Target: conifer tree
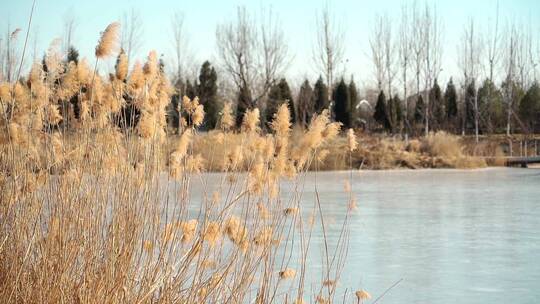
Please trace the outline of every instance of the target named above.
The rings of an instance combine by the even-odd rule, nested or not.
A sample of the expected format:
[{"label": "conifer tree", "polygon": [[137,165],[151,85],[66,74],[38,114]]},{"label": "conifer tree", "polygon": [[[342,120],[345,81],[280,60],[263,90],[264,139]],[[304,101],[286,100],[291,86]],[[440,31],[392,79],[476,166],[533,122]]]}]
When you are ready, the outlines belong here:
[{"label": "conifer tree", "polygon": [[359,101],[358,98],[358,92],[354,79],[351,78],[349,85],[350,108],[350,119],[351,127],[355,127],[358,119],[359,114],[357,109]]},{"label": "conifer tree", "polygon": [[436,129],[440,128],[444,121],[445,116],[444,103],[440,86],[436,78],[434,84],[430,92],[430,113],[431,119],[430,124],[431,122],[432,129]]},{"label": "conifer tree", "polygon": [[383,127],[386,131],[390,131],[391,129],[391,124],[388,118],[388,115],[386,103],[386,98],[383,91],[381,90],[380,94],[378,96],[377,102],[375,108],[374,116],[373,116],[376,122],[383,126]]},{"label": "conifer tree", "polygon": [[386,104],[387,118],[389,122],[390,126],[390,130],[393,134],[395,132],[397,125],[397,119],[395,106],[393,98],[390,97],[387,101]]},{"label": "conifer tree", "polygon": [[243,117],[246,111],[251,109],[250,105],[252,104],[252,99],[251,92],[246,87],[242,86],[239,91],[238,93],[236,117],[236,127],[240,127],[242,123]]},{"label": "conifer tree", "polygon": [[350,128],[350,103],[349,88],[345,82],[343,78],[341,80],[335,88],[333,94],[333,98],[335,105],[333,109],[334,113],[335,120],[342,123],[344,128]]},{"label": "conifer tree", "polygon": [[511,134],[513,132],[514,124],[514,114],[519,114],[519,104],[522,99],[526,93],[523,88],[519,83],[519,82],[513,79],[505,79],[501,85],[501,90],[503,91],[505,107],[506,117],[505,127],[507,135]]},{"label": "conifer tree", "polygon": [[76,64],[78,64],[79,60],[79,53],[77,49],[75,47],[71,46],[70,46],[68,50],[67,57],[67,63],[72,62],[73,62]]},{"label": "conifer tree", "polygon": [[199,98],[201,103],[204,107],[205,113],[205,127],[208,129],[214,129],[218,119],[218,115],[221,108],[222,107],[219,103],[217,96],[217,74],[215,70],[208,61],[205,61],[201,67],[199,78],[198,93]]},{"label": "conifer tree", "polygon": [[315,84],[314,89],[314,98],[315,112],[320,114],[323,110],[328,108],[329,106],[328,93],[328,89],[325,83],[322,78],[323,77],[319,77],[319,78]]},{"label": "conifer tree", "polygon": [[455,120],[458,114],[457,97],[456,89],[454,84],[452,78],[450,78],[444,95],[445,103],[446,121],[447,125],[455,125]]},{"label": "conifer tree", "polygon": [[496,129],[503,126],[504,116],[504,106],[501,93],[487,77],[478,91],[478,102],[480,117],[479,126],[482,131],[490,133],[494,133]]},{"label": "conifer tree", "polygon": [[182,96],[186,96],[190,98],[191,99],[195,98],[198,94],[197,89],[197,84],[192,84],[190,80],[188,79],[186,82],[185,88],[183,94],[182,92]]},{"label": "conifer tree", "polygon": [[300,88],[299,93],[297,98],[298,116],[298,123],[304,127],[308,126],[310,122],[315,109],[314,103],[314,99],[313,90],[308,80],[305,80]]},{"label": "conifer tree", "polygon": [[418,96],[415,107],[414,115],[414,119],[415,123],[420,124],[422,124],[424,120],[425,110],[425,103],[424,103],[422,95],[418,95]]},{"label": "conifer tree", "polygon": [[393,106],[392,107],[393,111],[392,115],[393,123],[392,123],[394,131],[396,131],[401,130],[402,126],[403,118],[402,101],[400,99],[397,94],[396,94],[392,100],[391,101]]},{"label": "conifer tree", "polygon": [[539,131],[540,123],[540,88],[538,82],[534,82],[532,86],[528,89],[526,93],[521,100],[518,111],[520,118],[525,125],[529,129],[523,131],[534,132]]},{"label": "conifer tree", "polygon": [[465,92],[465,101],[464,99],[465,104],[464,127],[465,131],[474,131],[475,127],[475,111],[474,107],[476,95],[476,89],[474,81],[471,81],[467,86]]},{"label": "conifer tree", "polygon": [[294,103],[291,92],[290,88],[285,78],[281,78],[279,82],[273,85],[270,90],[268,96],[265,119],[268,123],[272,121],[275,113],[276,113],[280,105],[284,103],[287,103],[290,113],[291,119],[291,123],[295,124],[296,113]]}]

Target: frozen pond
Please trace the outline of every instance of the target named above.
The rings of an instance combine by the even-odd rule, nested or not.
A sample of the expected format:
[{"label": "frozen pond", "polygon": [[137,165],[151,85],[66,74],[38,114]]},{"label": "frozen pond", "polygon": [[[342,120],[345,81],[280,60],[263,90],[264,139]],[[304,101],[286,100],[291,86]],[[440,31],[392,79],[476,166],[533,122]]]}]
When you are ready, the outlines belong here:
[{"label": "frozen pond", "polygon": [[[384,296],[378,303],[496,303],[509,301],[513,303],[537,303],[540,298],[540,169],[491,168],[479,170],[362,171],[354,173],[352,187],[357,199],[358,208],[350,220],[350,241],[347,261],[338,286],[341,294],[345,288],[366,289],[376,298],[397,281],[403,280]],[[328,239],[337,239],[347,203],[347,194],[343,191],[348,172],[320,172],[307,174],[302,199],[305,203],[303,212],[308,213],[313,210],[314,182],[316,177],[325,218],[328,223]],[[310,257],[308,275],[319,279],[322,262],[323,238],[319,229],[311,241],[315,254]],[[213,180],[220,179],[219,174],[208,174],[202,178],[211,184]],[[289,187],[283,189],[285,196]]]}]

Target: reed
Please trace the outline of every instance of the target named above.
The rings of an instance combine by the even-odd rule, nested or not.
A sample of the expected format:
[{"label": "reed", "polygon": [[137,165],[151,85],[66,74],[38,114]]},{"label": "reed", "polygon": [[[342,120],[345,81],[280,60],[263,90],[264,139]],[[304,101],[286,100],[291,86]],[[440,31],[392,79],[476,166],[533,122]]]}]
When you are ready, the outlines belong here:
[{"label": "reed", "polygon": [[[287,106],[280,107],[272,124],[272,133],[261,133],[258,109],[246,112],[240,133],[234,131],[230,103],[225,106],[219,129],[203,136],[197,131],[204,118],[204,109],[197,99],[184,98],[181,108],[184,116],[189,117],[180,136],[167,136],[166,109],[173,91],[168,79],[159,68],[155,52],[151,52],[143,66],[139,62],[128,72],[126,55],[121,55],[114,74],[105,79],[94,69],[93,75],[85,61],[67,64],[57,60],[52,51],[50,61],[56,68],[43,71],[40,65],[34,65],[26,82],[0,84],[0,279],[0,303],[300,303],[317,299],[355,302],[354,293],[337,296],[336,287],[344,262],[348,240],[347,222],[343,222],[341,235],[335,248],[326,248],[323,275],[318,283],[307,288],[305,277],[309,252],[319,249],[310,247],[311,236],[318,222],[324,226],[324,215],[320,212],[315,219],[307,218],[300,200],[304,174],[328,152],[321,148],[337,138],[341,126],[331,122],[327,112],[315,117],[307,130],[293,135]],[[95,52],[96,60],[111,55],[115,49],[119,24],[113,23],[104,31]],[[355,133],[349,130],[347,138],[349,154],[357,149]],[[283,183],[294,184],[294,195],[282,196]],[[121,116],[129,106],[141,113],[137,118]],[[215,180],[209,181],[209,175],[202,174],[210,169],[224,172]],[[291,145],[291,137],[296,135],[298,144]],[[348,217],[351,208],[344,207],[343,213]],[[217,145],[224,147],[220,152],[213,148]],[[295,251],[300,258],[290,259]],[[312,203],[320,209],[320,200]]]}]

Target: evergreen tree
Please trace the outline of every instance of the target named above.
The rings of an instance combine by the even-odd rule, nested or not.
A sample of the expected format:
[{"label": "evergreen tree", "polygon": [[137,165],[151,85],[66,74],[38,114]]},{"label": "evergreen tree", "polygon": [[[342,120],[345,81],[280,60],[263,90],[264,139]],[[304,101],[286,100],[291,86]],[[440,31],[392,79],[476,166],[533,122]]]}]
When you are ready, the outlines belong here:
[{"label": "evergreen tree", "polygon": [[328,93],[328,89],[326,85],[321,76],[320,76],[316,83],[315,82],[314,91],[314,98],[315,112],[317,113],[321,113],[325,108],[326,110],[329,106]]},{"label": "evergreen tree", "polygon": [[310,85],[308,80],[305,80],[300,88],[299,93],[297,98],[298,114],[298,122],[304,127],[308,127],[315,109],[314,102],[313,88]]},{"label": "evergreen tree", "polygon": [[335,120],[342,123],[344,128],[350,128],[350,103],[349,88],[345,82],[343,78],[341,80],[335,88],[333,92],[333,98],[335,105],[333,108]]},{"label": "evergreen tree", "polygon": [[539,130],[540,124],[540,88],[538,82],[535,82],[527,91],[521,100],[519,107],[518,113],[520,118],[525,125],[529,129],[523,131],[535,132]]},{"label": "evergreen tree", "polygon": [[[186,82],[184,87],[180,90],[180,94],[176,100],[176,106],[177,106],[179,102],[181,105],[183,97],[186,96],[191,99],[195,99],[194,98],[199,96],[197,80],[194,84],[188,79]],[[189,126],[192,124],[191,118],[188,114],[183,111],[182,110],[181,116],[185,119]]]},{"label": "evergreen tree", "polygon": [[186,83],[185,88],[183,92],[182,97],[185,96],[189,97],[191,99],[195,98],[198,94],[197,89],[197,84],[192,84],[190,80],[188,79]]},{"label": "evergreen tree", "polygon": [[441,89],[436,78],[434,84],[430,92],[430,116],[431,118],[430,123],[433,129],[438,129],[444,123],[445,113],[444,104]]},{"label": "evergreen tree", "polygon": [[375,121],[382,125],[385,130],[390,131],[391,129],[391,124],[388,118],[388,115],[386,103],[386,98],[383,91],[381,90],[380,94],[378,96],[377,102],[375,108],[374,116]]},{"label": "evergreen tree", "polygon": [[242,123],[243,117],[246,111],[251,109],[252,101],[252,96],[250,91],[244,86],[242,86],[239,91],[238,94],[237,104],[236,119],[236,123],[237,127],[240,127]]},{"label": "evergreen tree", "polygon": [[390,130],[393,134],[394,133],[397,127],[397,119],[395,106],[393,98],[390,97],[386,102],[387,118],[389,122],[390,126]]},{"label": "evergreen tree", "polygon": [[78,64],[79,60],[79,53],[77,49],[74,48],[76,47],[71,46],[68,48],[67,59],[67,63],[71,62],[75,62],[75,64]]},{"label": "evergreen tree", "polygon": [[163,55],[161,55],[160,59],[158,61],[158,68],[160,73],[164,73],[165,71],[165,62],[163,58]]},{"label": "evergreen tree", "polygon": [[449,82],[448,82],[444,97],[446,106],[445,108],[446,112],[446,116],[447,122],[448,124],[452,124],[454,121],[458,113],[457,99],[457,95],[455,86],[451,77]]},{"label": "evergreen tree", "polygon": [[281,104],[286,103],[289,109],[291,118],[291,123],[295,124],[296,113],[294,103],[291,92],[290,88],[285,78],[281,78],[279,82],[273,85],[270,89],[268,96],[265,119],[269,123],[272,121],[274,116],[278,109]]},{"label": "evergreen tree", "polygon": [[205,127],[208,129],[214,129],[218,119],[219,112],[222,107],[219,103],[217,96],[217,74],[215,70],[208,61],[205,61],[201,67],[199,77],[198,93],[200,101],[203,106],[206,113],[205,118]]},{"label": "evergreen tree", "polygon": [[421,94],[419,94],[415,105],[414,118],[415,123],[420,124],[422,124],[424,120],[425,110],[425,103],[424,103],[422,95]]},{"label": "evergreen tree", "polygon": [[400,99],[397,94],[396,94],[392,100],[391,99],[392,105],[392,112],[393,110],[392,117],[392,123],[394,131],[396,131],[399,129],[401,129],[401,125],[403,121],[402,101]]},{"label": "evergreen tree", "polygon": [[474,109],[476,94],[476,89],[474,81],[472,81],[467,85],[465,93],[465,117],[464,126],[466,131],[470,131],[475,129],[475,109]]},{"label": "evergreen tree", "polygon": [[[507,126],[508,120],[507,114],[508,112],[508,107],[510,106],[512,113],[519,113],[519,103],[523,98],[525,94],[523,87],[517,82],[513,80],[505,80],[501,85],[501,89],[504,95],[505,111],[506,115],[505,122],[505,127]],[[513,118],[510,122],[510,133],[515,126]]]},{"label": "evergreen tree", "polygon": [[478,91],[478,101],[480,117],[480,129],[489,133],[494,133],[496,129],[504,127],[504,105],[501,93],[489,79],[486,79],[481,87]]},{"label": "evergreen tree", "polygon": [[351,127],[355,127],[356,126],[359,115],[357,108],[358,106],[359,100],[358,95],[358,91],[355,84],[354,79],[351,78],[349,85],[350,108],[350,119]]}]

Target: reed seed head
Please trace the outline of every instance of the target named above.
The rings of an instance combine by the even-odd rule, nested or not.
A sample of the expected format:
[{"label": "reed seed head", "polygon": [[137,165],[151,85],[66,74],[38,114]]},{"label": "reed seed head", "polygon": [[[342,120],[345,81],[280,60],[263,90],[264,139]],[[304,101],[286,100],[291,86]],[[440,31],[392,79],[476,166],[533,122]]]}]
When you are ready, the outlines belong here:
[{"label": "reed seed head", "polygon": [[290,268],[286,268],[286,269],[279,272],[279,275],[281,279],[286,279],[293,278],[295,276],[296,272],[294,269]]},{"label": "reed seed head", "polygon": [[101,35],[100,39],[96,47],[95,54],[97,58],[104,58],[110,56],[116,49],[118,41],[118,36],[120,28],[120,23],[116,22],[112,22],[114,23],[109,24],[105,30]]}]

